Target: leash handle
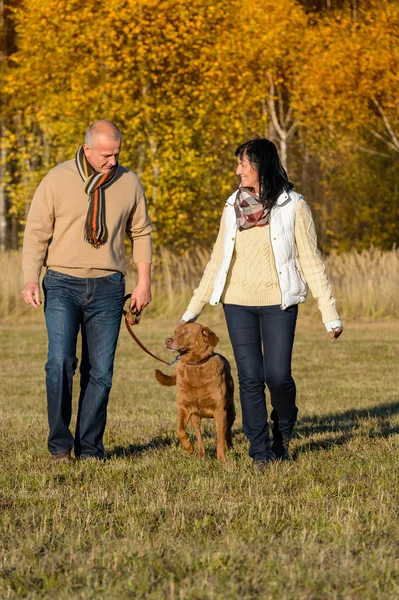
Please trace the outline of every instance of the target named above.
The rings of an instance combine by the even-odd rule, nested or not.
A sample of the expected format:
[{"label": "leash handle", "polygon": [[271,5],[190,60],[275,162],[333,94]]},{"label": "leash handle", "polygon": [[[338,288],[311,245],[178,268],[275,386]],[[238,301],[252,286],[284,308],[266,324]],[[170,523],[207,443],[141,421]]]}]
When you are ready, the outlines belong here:
[{"label": "leash handle", "polygon": [[[140,320],[141,312],[136,310],[133,311],[129,309],[128,311],[123,308],[122,310],[123,314],[125,317],[125,319],[129,319],[128,320],[131,325],[139,324]],[[128,294],[124,297],[123,301],[123,305],[125,305],[126,301],[131,298],[132,294]]]},{"label": "leash handle", "polygon": [[[123,307],[122,311],[125,318],[125,324],[128,331],[131,336],[140,348],[149,355],[155,359],[169,366],[175,363],[175,361],[168,362],[158,357],[146,348],[132,330],[132,326],[139,324],[141,312],[137,311],[132,312],[131,310],[127,311]],[[131,294],[129,294],[124,297],[123,305],[131,296]]]}]

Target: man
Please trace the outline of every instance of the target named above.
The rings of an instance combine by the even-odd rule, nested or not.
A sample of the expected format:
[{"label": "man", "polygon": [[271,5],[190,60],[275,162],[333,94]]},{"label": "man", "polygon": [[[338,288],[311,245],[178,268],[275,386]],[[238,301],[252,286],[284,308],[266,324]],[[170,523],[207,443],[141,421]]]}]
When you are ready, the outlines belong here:
[{"label": "man", "polygon": [[[133,256],[138,272],[138,282],[131,299],[130,307],[139,314],[151,301],[150,277],[151,259],[151,228],[144,191],[136,175],[117,163],[122,141],[121,133],[115,124],[105,119],[91,124],[86,133],[85,142],[79,149],[74,160],[67,161],[53,168],[42,181],[34,195],[25,230],[23,252],[24,287],[22,292],[25,301],[36,310],[41,303],[39,281],[42,265],[48,267],[43,282],[45,316],[49,346],[46,367],[46,381],[49,427],[48,449],[56,462],[69,462],[72,447],[77,458],[85,459],[91,457],[102,458],[104,454],[103,437],[109,393],[111,388],[115,352],[120,326],[125,288],[126,260],[124,250],[124,232],[133,241]],[[72,410],[72,379],[77,365],[76,348],[79,329],[82,335],[82,353],[80,369],[80,393],[75,438],[69,430]]]}]

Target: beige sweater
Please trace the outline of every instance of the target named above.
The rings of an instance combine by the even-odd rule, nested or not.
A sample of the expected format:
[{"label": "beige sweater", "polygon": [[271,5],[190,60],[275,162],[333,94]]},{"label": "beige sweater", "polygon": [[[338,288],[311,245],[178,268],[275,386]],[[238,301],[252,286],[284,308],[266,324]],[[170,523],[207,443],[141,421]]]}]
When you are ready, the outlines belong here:
[{"label": "beige sweater", "polygon": [[146,199],[140,181],[135,174],[122,166],[118,167],[119,177],[105,192],[105,199],[107,242],[97,250],[84,240],[84,230],[89,198],[83,190],[83,183],[73,159],[54,167],[42,181],[36,191],[30,209],[24,234],[23,259],[24,283],[38,281],[43,265],[60,272],[74,276],[86,278],[100,277],[116,271],[126,274],[126,263],[124,243],[125,231],[133,243],[133,258],[136,263],[151,263],[151,224],[148,216]]},{"label": "beige sweater", "polygon": [[[234,251],[225,287],[220,300],[224,303],[251,306],[281,305],[281,293],[270,238],[269,225],[264,227],[257,227],[237,232]],[[339,319],[330,284],[327,277],[324,263],[317,249],[317,237],[314,223],[311,214],[306,208],[306,202],[302,199],[298,203],[295,222],[295,238],[299,260],[306,279],[313,296],[317,299],[323,322],[327,323]],[[198,316],[209,301],[213,290],[216,275],[223,258],[225,227],[224,219],[222,219],[218,236],[212,254],[201,281],[192,298],[187,310]]]}]

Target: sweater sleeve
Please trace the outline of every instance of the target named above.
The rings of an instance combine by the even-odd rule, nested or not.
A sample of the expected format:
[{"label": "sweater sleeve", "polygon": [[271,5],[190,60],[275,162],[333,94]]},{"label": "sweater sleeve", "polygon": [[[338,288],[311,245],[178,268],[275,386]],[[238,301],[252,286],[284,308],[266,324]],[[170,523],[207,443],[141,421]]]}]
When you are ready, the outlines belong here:
[{"label": "sweater sleeve", "polygon": [[133,259],[135,263],[152,263],[152,240],[151,236],[152,226],[148,214],[148,207],[143,187],[136,176],[135,206],[126,225],[126,232],[128,236],[132,241],[133,245]]},{"label": "sweater sleeve", "polygon": [[317,236],[315,226],[309,205],[301,198],[296,209],[295,232],[295,236],[299,259],[300,264],[313,297],[317,300],[323,323],[326,324],[332,321],[339,321],[339,316],[336,307],[336,301],[332,294],[331,286],[328,279],[324,262],[320,255],[317,245]]},{"label": "sweater sleeve", "polygon": [[204,308],[209,302],[212,294],[215,278],[220,265],[223,259],[223,254],[225,231],[225,224],[224,211],[223,213],[217,238],[212,251],[210,259],[205,269],[201,280],[198,286],[193,292],[193,296],[184,315],[181,320],[192,321],[196,320]]},{"label": "sweater sleeve", "polygon": [[54,225],[54,192],[52,188],[50,175],[48,174],[42,181],[38,187],[34,195],[29,212],[24,234],[23,249],[23,267],[24,283],[31,282],[38,282],[40,277],[41,269],[44,263],[45,258],[48,246],[53,233]]}]

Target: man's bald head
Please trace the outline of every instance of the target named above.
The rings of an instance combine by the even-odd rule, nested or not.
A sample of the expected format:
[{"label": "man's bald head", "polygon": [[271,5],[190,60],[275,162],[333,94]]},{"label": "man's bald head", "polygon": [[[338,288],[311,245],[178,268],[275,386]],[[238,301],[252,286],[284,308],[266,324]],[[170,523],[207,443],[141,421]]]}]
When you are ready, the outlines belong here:
[{"label": "man's bald head", "polygon": [[85,137],[85,141],[83,148],[86,157],[91,166],[98,172],[107,173],[112,169],[117,166],[119,154],[121,147],[122,135],[119,129],[113,122],[106,120],[100,120],[91,124],[87,130]]},{"label": "man's bald head", "polygon": [[111,121],[107,120],[98,120],[90,125],[87,130],[85,136],[85,145],[93,147],[98,139],[99,138],[106,138],[110,140],[115,141],[122,142],[122,136],[121,132],[117,126]]}]

